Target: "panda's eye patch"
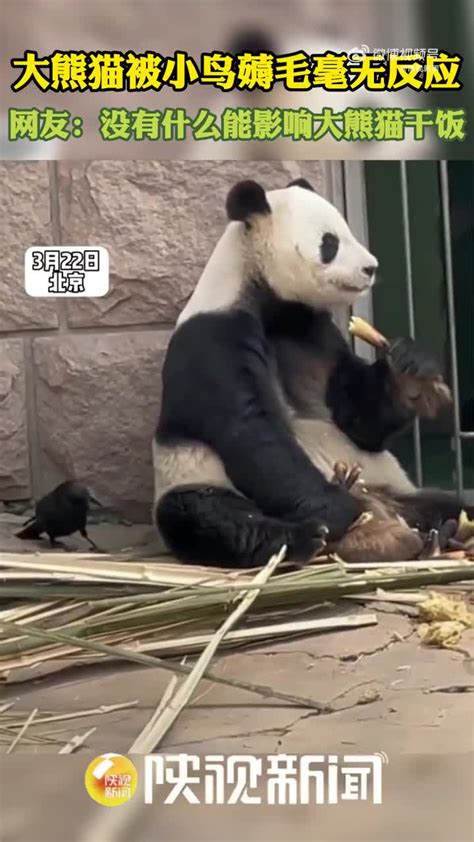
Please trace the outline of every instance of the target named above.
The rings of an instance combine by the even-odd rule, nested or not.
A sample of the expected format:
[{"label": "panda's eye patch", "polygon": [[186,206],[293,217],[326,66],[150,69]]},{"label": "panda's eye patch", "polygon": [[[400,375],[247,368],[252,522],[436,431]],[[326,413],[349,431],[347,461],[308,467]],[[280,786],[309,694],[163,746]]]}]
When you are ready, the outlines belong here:
[{"label": "panda's eye patch", "polygon": [[326,264],[331,262],[336,257],[339,246],[339,240],[337,236],[331,233],[325,233],[322,238],[320,249],[321,259],[322,263]]}]

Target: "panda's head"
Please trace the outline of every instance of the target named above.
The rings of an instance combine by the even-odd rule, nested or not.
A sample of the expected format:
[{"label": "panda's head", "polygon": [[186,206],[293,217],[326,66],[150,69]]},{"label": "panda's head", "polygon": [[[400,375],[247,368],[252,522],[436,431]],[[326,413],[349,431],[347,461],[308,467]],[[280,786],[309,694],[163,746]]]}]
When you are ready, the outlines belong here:
[{"label": "panda's head", "polygon": [[255,181],[240,181],[229,191],[226,204],[229,220],[241,223],[246,265],[245,270],[248,277],[261,275],[277,295],[286,300],[298,300],[314,306],[328,306],[341,303],[352,304],[357,297],[372,286],[378,264],[374,256],[355,238],[341,214],[331,203],[316,193],[304,179],[298,179],[285,188],[267,192]]}]

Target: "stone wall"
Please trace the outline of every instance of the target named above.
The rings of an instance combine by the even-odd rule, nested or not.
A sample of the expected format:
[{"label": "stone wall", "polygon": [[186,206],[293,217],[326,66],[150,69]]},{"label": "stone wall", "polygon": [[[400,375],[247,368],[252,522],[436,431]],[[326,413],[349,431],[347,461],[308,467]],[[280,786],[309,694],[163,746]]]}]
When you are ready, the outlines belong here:
[{"label": "stone wall", "polygon": [[[269,189],[282,186],[301,173],[323,192],[327,192],[326,168],[317,162],[286,163],[254,162],[125,162],[103,161],[86,163],[9,162],[0,165],[1,191],[4,219],[0,234],[0,500],[20,500],[40,495],[66,477],[76,477],[88,482],[100,499],[134,517],[147,517],[152,496],[151,441],[159,410],[160,370],[172,326],[193,288],[225,224],[224,201],[228,188],[241,177],[254,177]],[[31,245],[105,245],[110,253],[110,292],[101,299],[42,300],[28,297],[23,290],[23,252]]]}]

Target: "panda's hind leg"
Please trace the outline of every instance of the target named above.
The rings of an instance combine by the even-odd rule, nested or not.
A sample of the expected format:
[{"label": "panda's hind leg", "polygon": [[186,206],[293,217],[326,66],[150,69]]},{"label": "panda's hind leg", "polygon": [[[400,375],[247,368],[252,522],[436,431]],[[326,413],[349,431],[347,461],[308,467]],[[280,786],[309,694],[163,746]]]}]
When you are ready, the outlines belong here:
[{"label": "panda's hind leg", "polygon": [[324,536],[314,523],[294,524],[285,522],[263,515],[253,503],[232,490],[215,486],[189,485],[175,488],[167,492],[157,503],[155,509],[156,524],[171,552],[183,562],[213,566],[240,568],[260,567],[267,563],[270,557],[286,545],[288,561],[307,562],[325,545]]},{"label": "panda's hind leg", "polygon": [[423,532],[428,533],[433,529],[440,529],[447,521],[458,520],[463,509],[470,519],[474,519],[474,505],[468,505],[461,499],[455,495],[443,491],[426,489],[417,491],[416,493],[396,496],[396,501],[401,514],[410,525],[419,529]]}]

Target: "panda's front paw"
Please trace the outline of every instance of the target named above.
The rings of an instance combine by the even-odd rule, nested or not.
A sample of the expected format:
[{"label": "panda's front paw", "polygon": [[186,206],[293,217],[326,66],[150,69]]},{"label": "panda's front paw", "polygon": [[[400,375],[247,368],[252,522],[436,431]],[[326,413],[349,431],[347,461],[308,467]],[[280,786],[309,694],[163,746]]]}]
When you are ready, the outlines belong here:
[{"label": "panda's front paw", "polygon": [[444,381],[440,365],[434,356],[421,349],[412,338],[400,338],[393,341],[389,347],[388,358],[393,374],[399,390],[401,400],[408,410],[416,414],[431,418],[435,417],[441,409],[452,401],[450,389]]},{"label": "panda's front paw", "polygon": [[331,480],[332,484],[340,485],[350,491],[356,484],[359,488],[364,486],[364,482],[361,477],[362,473],[362,468],[357,462],[350,466],[344,462],[339,461],[334,464],[334,473]]},{"label": "panda's front paw", "polygon": [[409,338],[398,338],[391,343],[389,349],[390,361],[393,368],[398,374],[408,375],[419,378],[433,380],[442,380],[442,371],[439,363],[432,355],[421,349],[413,339]]}]

